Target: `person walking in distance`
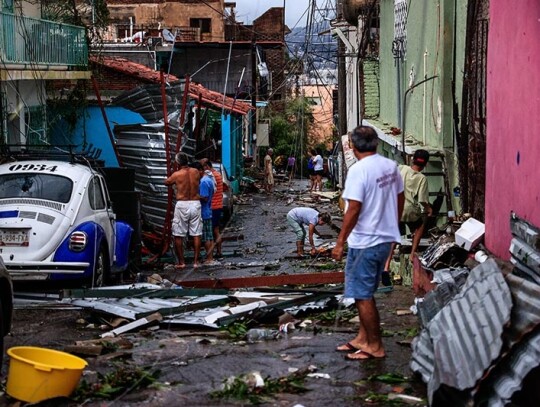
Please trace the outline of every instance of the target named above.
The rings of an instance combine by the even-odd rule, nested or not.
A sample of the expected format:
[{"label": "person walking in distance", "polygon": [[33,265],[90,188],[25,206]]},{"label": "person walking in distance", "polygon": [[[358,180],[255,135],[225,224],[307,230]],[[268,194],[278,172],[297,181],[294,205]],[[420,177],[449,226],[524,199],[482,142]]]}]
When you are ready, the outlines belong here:
[{"label": "person walking in distance", "polygon": [[198,260],[200,252],[202,228],[201,207],[199,192],[199,186],[200,174],[196,169],[188,167],[188,157],[185,153],[181,152],[176,155],[175,160],[179,166],[178,170],[165,180],[165,185],[170,186],[174,186],[176,190],[176,202],[172,224],[172,235],[174,238],[174,245],[176,254],[178,258],[178,262],[175,266],[176,269],[185,269],[185,263],[183,242],[188,233],[193,237],[194,251],[194,267],[198,267]]},{"label": "person walking in distance", "polygon": [[315,183],[314,162],[313,163],[314,157],[312,153],[313,150],[308,150],[308,160],[307,164],[308,174],[310,182],[310,192],[314,191]]},{"label": "person walking in distance", "polygon": [[[405,235],[407,227],[412,235],[412,244],[410,257],[411,261],[413,260],[424,232],[427,217],[432,216],[432,208],[429,202],[429,194],[427,178],[422,172],[426,166],[429,160],[429,152],[423,149],[415,150],[411,165],[399,165],[399,169],[404,185],[404,192],[405,200],[403,212],[399,226],[401,235]],[[392,253],[395,245],[393,245],[391,253],[385,265],[385,270],[382,275],[382,281],[384,285],[391,285],[390,270],[390,265],[392,257]]]},{"label": "person walking in distance", "polygon": [[265,185],[265,189],[267,193],[271,193],[274,185],[273,169],[272,160],[273,151],[272,148],[269,148],[266,155],[264,159],[264,165]]},{"label": "person walking in distance", "polygon": [[206,171],[211,171],[216,183],[216,190],[212,198],[211,206],[212,212],[212,223],[214,239],[214,243],[216,250],[216,257],[222,257],[222,244],[220,228],[220,222],[223,210],[223,177],[219,170],[214,169],[211,161],[207,158],[201,160],[201,163]]},{"label": "person walking in distance", "polygon": [[315,185],[315,190],[322,191],[322,176],[324,172],[323,165],[323,159],[318,150],[312,149],[312,153],[314,156],[313,163],[314,163]]},{"label": "person walking in distance", "polygon": [[395,162],[377,154],[378,137],[373,128],[366,126],[355,127],[351,137],[353,152],[358,161],[349,169],[342,197],[346,204],[342,228],[332,253],[333,259],[342,260],[345,242],[349,245],[345,270],[345,286],[344,297],[354,298],[360,321],[358,334],[351,341],[337,347],[337,351],[351,352],[345,356],[350,360],[361,360],[386,357],[380,330],[380,320],[374,297],[387,258],[390,252],[392,243],[400,240],[398,222],[401,217],[404,203],[403,182]]},{"label": "person walking in distance", "polygon": [[304,256],[304,245],[306,234],[305,226],[308,226],[308,238],[311,248],[310,254],[314,255],[316,252],[313,236],[314,234],[320,236],[319,232],[316,230],[316,226],[330,223],[330,215],[327,213],[320,213],[315,209],[307,207],[297,207],[289,211],[287,215],[287,222],[296,235],[297,256]]}]

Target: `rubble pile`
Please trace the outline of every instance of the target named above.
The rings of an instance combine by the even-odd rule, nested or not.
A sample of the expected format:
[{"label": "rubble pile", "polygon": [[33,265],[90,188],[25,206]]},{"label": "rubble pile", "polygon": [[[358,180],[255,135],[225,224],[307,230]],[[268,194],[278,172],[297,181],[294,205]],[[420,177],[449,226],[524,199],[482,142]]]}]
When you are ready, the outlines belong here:
[{"label": "rubble pile", "polygon": [[429,269],[428,266],[444,266],[443,258],[450,259],[448,252],[459,253],[454,242],[439,240],[427,250],[421,262],[431,274],[433,287],[418,304],[418,311],[423,329],[420,334],[413,342],[412,370],[420,375],[427,384],[430,405],[464,405],[472,402],[476,405],[503,406],[510,402],[515,394],[522,390],[528,374],[540,365],[540,261],[540,230],[513,214],[511,218],[511,229],[514,236],[511,244],[512,262],[515,266],[511,272],[503,273],[494,259],[475,257],[483,261],[470,271],[464,267]]}]

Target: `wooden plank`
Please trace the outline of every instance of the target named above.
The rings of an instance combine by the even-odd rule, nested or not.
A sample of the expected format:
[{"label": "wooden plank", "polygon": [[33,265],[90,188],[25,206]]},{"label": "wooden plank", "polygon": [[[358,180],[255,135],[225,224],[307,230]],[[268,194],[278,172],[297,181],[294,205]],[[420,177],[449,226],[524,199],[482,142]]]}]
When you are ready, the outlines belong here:
[{"label": "wooden plank", "polygon": [[328,273],[309,273],[286,275],[247,277],[217,279],[191,280],[181,280],[174,282],[185,287],[208,288],[225,288],[229,289],[234,288],[263,287],[274,286],[293,285],[338,284],[344,282],[344,272],[330,272]]}]

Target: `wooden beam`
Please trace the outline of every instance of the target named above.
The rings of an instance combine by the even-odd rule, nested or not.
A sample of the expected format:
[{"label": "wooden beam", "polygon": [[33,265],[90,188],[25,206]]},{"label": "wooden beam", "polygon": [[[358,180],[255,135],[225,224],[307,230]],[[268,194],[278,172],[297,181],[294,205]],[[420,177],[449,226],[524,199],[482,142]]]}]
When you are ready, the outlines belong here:
[{"label": "wooden beam", "polygon": [[286,275],[247,277],[216,279],[192,280],[178,280],[174,282],[182,287],[211,288],[225,288],[229,289],[234,288],[261,287],[275,286],[294,285],[327,284],[344,283],[344,272],[330,272],[328,273],[310,273]]}]

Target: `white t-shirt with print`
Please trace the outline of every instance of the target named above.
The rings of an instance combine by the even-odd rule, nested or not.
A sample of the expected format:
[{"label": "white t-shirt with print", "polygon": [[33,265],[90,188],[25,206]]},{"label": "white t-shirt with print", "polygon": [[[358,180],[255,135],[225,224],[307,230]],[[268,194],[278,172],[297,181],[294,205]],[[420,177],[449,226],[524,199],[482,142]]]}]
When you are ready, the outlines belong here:
[{"label": "white t-shirt with print", "polygon": [[316,155],[313,161],[314,163],[314,170],[317,171],[323,170],[323,158],[320,156],[322,155]]},{"label": "white t-shirt with print", "polygon": [[348,205],[348,200],[354,200],[362,203],[361,211],[356,224],[349,236],[347,242],[350,248],[362,249],[389,242],[401,242],[399,230],[397,210],[397,195],[404,190],[403,182],[396,163],[378,154],[374,154],[363,158],[349,168],[342,197],[346,200],[346,209]]}]

